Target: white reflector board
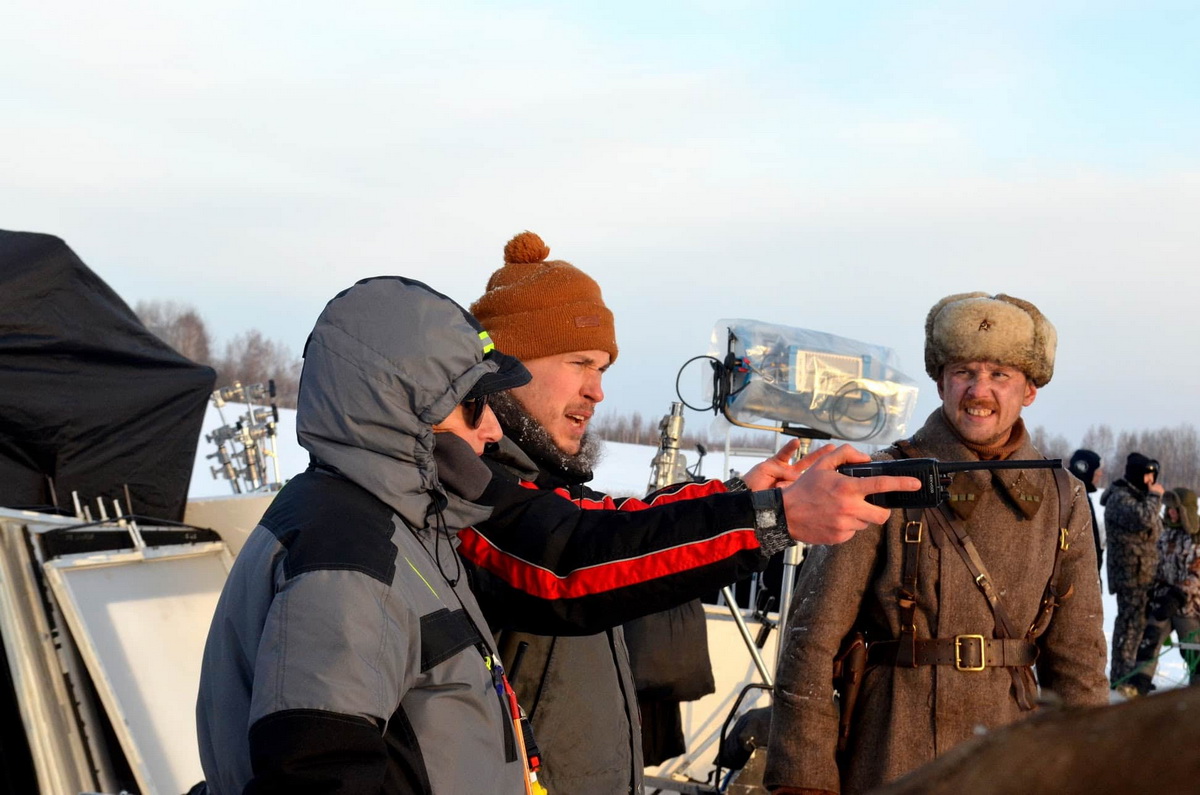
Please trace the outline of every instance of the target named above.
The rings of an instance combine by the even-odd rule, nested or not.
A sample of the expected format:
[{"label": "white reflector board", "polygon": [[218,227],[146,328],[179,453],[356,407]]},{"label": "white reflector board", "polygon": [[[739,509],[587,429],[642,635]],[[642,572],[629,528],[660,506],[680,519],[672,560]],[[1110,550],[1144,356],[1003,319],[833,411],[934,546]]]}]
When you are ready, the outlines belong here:
[{"label": "white reflector board", "polygon": [[0,508],[0,632],[24,728],[40,789],[43,793],[73,793],[95,788],[98,782],[90,764],[77,716],[69,706],[82,698],[68,691],[69,676],[63,676],[63,665],[55,649],[55,639],[43,608],[44,598],[34,578],[36,570],[27,547],[26,523],[30,519],[17,511]]},{"label": "white reflector board", "polygon": [[165,546],[141,550],[64,556],[45,563],[46,574],[143,794],[179,795],[202,780],[195,725],[195,707],[203,649],[211,619],[233,559],[222,542]]}]

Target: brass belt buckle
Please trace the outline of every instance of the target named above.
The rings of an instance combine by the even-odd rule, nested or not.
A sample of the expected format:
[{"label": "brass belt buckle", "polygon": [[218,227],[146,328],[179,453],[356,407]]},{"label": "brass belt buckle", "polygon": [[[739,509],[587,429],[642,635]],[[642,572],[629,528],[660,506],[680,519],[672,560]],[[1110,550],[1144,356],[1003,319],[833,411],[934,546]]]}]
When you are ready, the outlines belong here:
[{"label": "brass belt buckle", "polygon": [[[960,671],[983,671],[986,667],[986,642],[982,635],[975,634],[955,635],[955,668]],[[977,641],[979,650],[979,666],[974,666],[964,665],[962,659],[962,649],[965,641]]]}]

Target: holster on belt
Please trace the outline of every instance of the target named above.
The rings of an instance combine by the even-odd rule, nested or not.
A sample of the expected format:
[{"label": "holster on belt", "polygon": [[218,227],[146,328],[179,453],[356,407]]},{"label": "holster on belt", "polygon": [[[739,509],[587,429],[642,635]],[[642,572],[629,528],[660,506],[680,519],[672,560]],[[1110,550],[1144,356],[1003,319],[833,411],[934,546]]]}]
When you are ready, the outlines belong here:
[{"label": "holster on belt", "polygon": [[840,711],[837,749],[840,753],[846,750],[851,729],[851,723],[854,707],[860,691],[867,664],[867,647],[863,633],[857,631],[849,637],[833,661],[833,682],[839,696]]}]

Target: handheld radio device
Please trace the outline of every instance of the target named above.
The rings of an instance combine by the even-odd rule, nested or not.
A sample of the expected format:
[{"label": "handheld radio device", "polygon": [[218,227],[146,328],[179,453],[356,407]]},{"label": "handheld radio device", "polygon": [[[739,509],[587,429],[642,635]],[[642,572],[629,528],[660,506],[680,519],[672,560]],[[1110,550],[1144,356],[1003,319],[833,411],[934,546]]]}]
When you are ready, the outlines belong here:
[{"label": "handheld radio device", "polygon": [[870,495],[865,499],[868,503],[887,508],[918,508],[935,507],[948,499],[948,489],[954,472],[973,470],[1024,469],[1062,469],[1062,459],[944,462],[931,458],[912,458],[855,464],[848,464],[837,467],[840,473],[853,477],[868,477],[886,475],[914,477],[921,481],[922,489],[911,492],[883,492]]}]

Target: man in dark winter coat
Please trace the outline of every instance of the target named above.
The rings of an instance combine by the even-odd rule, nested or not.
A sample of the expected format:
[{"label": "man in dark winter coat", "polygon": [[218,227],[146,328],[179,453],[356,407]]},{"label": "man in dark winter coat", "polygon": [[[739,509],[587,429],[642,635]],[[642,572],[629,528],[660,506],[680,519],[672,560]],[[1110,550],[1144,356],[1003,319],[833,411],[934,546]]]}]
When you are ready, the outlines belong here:
[{"label": "man in dark winter coat", "polygon": [[1067,469],[1083,482],[1088,496],[1088,506],[1092,521],[1093,534],[1096,546],[1098,568],[1102,566],[1104,544],[1090,495],[1097,491],[1103,476],[1103,469],[1100,456],[1092,450],[1084,449],[1079,449],[1072,455]]},{"label": "man in dark winter coat", "polygon": [[1162,528],[1160,513],[1164,488],[1159,482],[1159,463],[1138,452],[1128,454],[1123,478],[1115,481],[1099,500],[1104,509],[1108,556],[1107,570],[1109,591],[1117,596],[1118,613],[1114,621],[1109,679],[1112,687],[1131,695],[1137,692],[1125,681],[1134,670],[1137,648],[1144,633],[1146,609],[1158,562],[1157,544]]},{"label": "man in dark winter coat", "polygon": [[[869,527],[843,545],[814,547],[801,569],[776,681],[765,782],[775,793],[855,793],[868,791],[930,761],[982,731],[1012,723],[1036,708],[1038,687],[1054,691],[1068,706],[1106,704],[1105,647],[1095,552],[1083,485],[1061,470],[1023,469],[959,471],[950,484],[948,501],[935,509],[893,509],[886,524]],[[948,462],[1043,459],[1031,441],[1020,414],[1052,377],[1057,333],[1033,304],[1010,296],[970,293],[945,297],[930,310],[926,323],[925,363],[943,401],[916,434],[877,455],[882,459],[930,457]],[[856,703],[843,724],[830,679],[834,658],[859,631],[865,636],[866,652]]]},{"label": "man in dark winter coat", "polygon": [[[640,728],[635,687],[620,624],[636,616],[665,609],[700,595],[679,586],[707,583],[709,589],[734,581],[728,572],[711,564],[756,535],[760,567],[791,538],[818,543],[841,542],[853,534],[825,530],[836,525],[856,530],[866,526],[865,502],[831,466],[864,457],[849,448],[820,450],[793,466],[788,463],[794,444],[747,473],[744,483],[725,484],[715,481],[669,487],[644,500],[616,499],[587,487],[599,448],[586,431],[597,404],[603,400],[602,376],[618,355],[612,316],[595,281],[567,262],[547,259],[550,250],[537,235],[525,231],[505,246],[505,264],[490,277],[485,294],[470,307],[503,350],[521,359],[533,375],[531,383],[491,399],[506,436],[484,456],[499,478],[509,478],[586,510],[577,520],[600,532],[586,557],[586,577],[560,578],[555,570],[530,572],[528,562],[536,556],[554,556],[562,532],[552,527],[550,549],[541,549],[543,534],[519,547],[521,528],[545,523],[535,515],[507,522],[511,534],[501,539],[491,521],[462,533],[461,554],[472,567],[484,609],[498,634],[498,643],[520,702],[531,719],[544,762],[541,778],[552,794],[595,795],[641,792],[642,768]],[[522,595],[513,586],[522,582],[541,595],[558,594],[566,612],[600,588],[621,585],[645,596],[639,613],[610,611],[611,621],[598,634],[574,636],[565,621],[560,635],[522,631]],[[785,534],[770,530],[785,517],[773,506],[782,485],[785,505],[804,503],[799,510],[787,510]],[[914,479],[898,478],[869,487],[870,491],[918,487]],[[752,527],[726,506],[755,505]],[[688,543],[670,540],[689,533]]]}]

